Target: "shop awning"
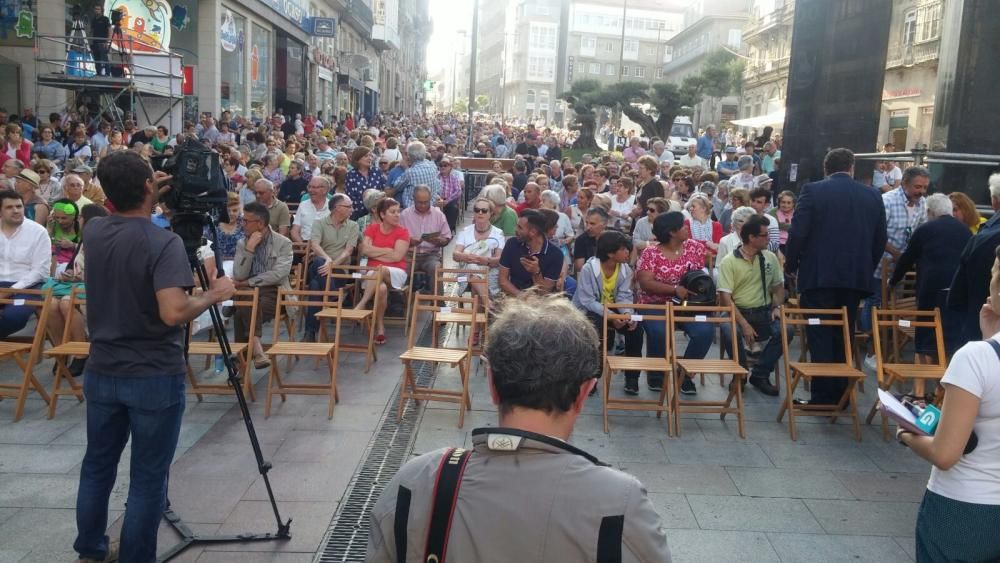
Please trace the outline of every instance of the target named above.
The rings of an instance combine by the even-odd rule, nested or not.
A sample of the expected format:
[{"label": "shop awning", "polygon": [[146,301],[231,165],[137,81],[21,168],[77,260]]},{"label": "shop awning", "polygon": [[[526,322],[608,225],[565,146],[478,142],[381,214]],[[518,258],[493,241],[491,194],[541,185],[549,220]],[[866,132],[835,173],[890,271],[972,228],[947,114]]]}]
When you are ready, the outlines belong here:
[{"label": "shop awning", "polygon": [[778,127],[782,127],[785,120],[785,108],[780,109],[765,115],[736,120],[732,122],[735,125],[745,127],[751,127],[755,128],[767,126]]}]

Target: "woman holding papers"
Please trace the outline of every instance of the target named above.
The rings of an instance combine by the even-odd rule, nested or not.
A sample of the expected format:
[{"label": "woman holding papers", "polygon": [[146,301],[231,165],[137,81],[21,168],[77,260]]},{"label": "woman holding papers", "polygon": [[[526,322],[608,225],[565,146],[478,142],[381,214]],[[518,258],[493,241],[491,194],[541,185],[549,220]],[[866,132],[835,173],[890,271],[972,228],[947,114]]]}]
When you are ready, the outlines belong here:
[{"label": "woman holding papers", "polygon": [[1000,468],[1000,249],[998,249],[990,284],[990,297],[980,312],[980,323],[983,335],[992,335],[985,341],[968,343],[955,354],[942,380],[945,391],[940,420],[933,436],[921,436],[902,429],[897,432],[897,440],[934,465],[919,512],[916,530],[916,561],[1000,561]]}]

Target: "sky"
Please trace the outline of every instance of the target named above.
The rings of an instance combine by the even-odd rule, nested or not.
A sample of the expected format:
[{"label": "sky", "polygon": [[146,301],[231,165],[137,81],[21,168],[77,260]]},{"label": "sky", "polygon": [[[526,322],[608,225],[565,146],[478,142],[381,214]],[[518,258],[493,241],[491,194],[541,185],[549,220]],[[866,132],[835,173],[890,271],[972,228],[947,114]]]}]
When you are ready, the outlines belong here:
[{"label": "sky", "polygon": [[[471,30],[473,0],[429,0],[429,8],[434,30],[429,42],[427,52],[427,68],[429,74],[433,74],[437,71],[444,68],[450,68],[454,60],[453,55],[456,49],[456,43],[463,38],[455,34],[457,30]],[[463,52],[468,52],[468,46],[464,46]]]}]

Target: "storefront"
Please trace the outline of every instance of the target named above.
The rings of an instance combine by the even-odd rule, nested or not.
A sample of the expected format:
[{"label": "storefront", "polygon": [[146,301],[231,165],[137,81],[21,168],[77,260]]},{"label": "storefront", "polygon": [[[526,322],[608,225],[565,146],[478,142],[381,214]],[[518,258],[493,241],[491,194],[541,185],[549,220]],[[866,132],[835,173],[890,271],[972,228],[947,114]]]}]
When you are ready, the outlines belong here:
[{"label": "storefront", "polygon": [[909,150],[918,145],[929,144],[932,130],[936,81],[936,69],[918,66],[902,70],[886,72],[882,100],[882,112],[879,130],[879,143],[892,142],[898,150]]}]

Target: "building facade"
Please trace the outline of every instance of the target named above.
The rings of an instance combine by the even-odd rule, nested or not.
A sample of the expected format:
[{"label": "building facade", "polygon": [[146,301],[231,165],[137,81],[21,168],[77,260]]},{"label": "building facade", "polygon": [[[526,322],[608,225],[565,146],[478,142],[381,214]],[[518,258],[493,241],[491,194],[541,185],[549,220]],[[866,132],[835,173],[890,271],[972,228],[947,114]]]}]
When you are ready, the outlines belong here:
[{"label": "building facade", "polygon": [[83,12],[82,25],[89,36],[89,18],[97,1],[105,5],[105,12],[124,7],[128,14],[122,27],[126,37],[155,34],[157,46],[183,57],[183,118],[195,121],[203,112],[217,115],[224,111],[261,119],[280,109],[287,115],[319,113],[326,119],[332,114],[394,112],[418,113],[423,107],[422,83],[426,76],[424,57],[430,30],[427,0],[176,0],[153,2],[143,0],[37,0],[21,3],[20,15],[0,17],[0,45],[0,67],[16,78],[0,86],[0,105],[9,108],[34,107],[39,114],[64,111],[75,99],[71,90],[36,85],[37,74],[65,72],[66,38],[73,29],[72,7],[79,6]]},{"label": "building facade", "polygon": [[743,77],[740,118],[753,118],[771,115],[784,109],[788,77],[795,4],[794,0],[751,0],[749,19],[742,35],[743,52],[747,59]]},{"label": "building facade", "polygon": [[879,145],[889,142],[893,142],[897,150],[906,150],[930,143],[933,120],[941,30],[946,23],[944,19],[944,0],[894,0],[884,83],[878,141]]},{"label": "building facade", "polygon": [[508,43],[510,52],[505,61],[503,86],[504,114],[533,121],[548,122],[555,119],[557,112],[561,115],[563,106],[561,101],[557,109],[557,63],[560,57],[558,49],[561,26],[562,2],[558,0],[514,0],[508,3],[506,20],[508,29],[516,30]]},{"label": "building facade", "polygon": [[[703,70],[706,56],[720,50],[726,50],[737,54],[741,53],[742,34],[749,17],[749,0],[716,0],[712,2],[695,2],[684,14],[684,26],[682,30],[666,42],[673,56],[662,69],[666,80],[680,84],[687,76],[697,75]],[[711,124],[722,124],[736,119],[739,113],[739,92],[722,98],[705,98],[693,108],[692,122],[696,130]]]}]

